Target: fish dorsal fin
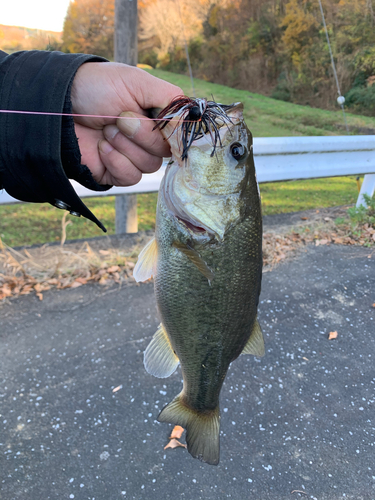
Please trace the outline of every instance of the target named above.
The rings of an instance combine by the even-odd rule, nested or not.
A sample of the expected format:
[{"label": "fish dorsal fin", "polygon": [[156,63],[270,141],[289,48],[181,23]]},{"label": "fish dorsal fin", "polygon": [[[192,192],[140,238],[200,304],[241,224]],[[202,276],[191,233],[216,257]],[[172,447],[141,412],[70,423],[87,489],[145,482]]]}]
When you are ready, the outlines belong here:
[{"label": "fish dorsal fin", "polygon": [[202,258],[197,251],[188,245],[180,242],[173,242],[173,246],[182,252],[198,269],[202,274],[206,277],[210,284],[214,278],[214,272],[210,269],[206,263]]},{"label": "fish dorsal fin", "polygon": [[147,280],[154,276],[155,272],[156,263],[157,257],[157,246],[155,238],[152,238],[143,249],[140,253],[136,264],[133,271],[133,275],[134,279],[138,282],[142,282]]},{"label": "fish dorsal fin", "polygon": [[144,365],[147,372],[152,375],[159,378],[167,378],[175,371],[180,361],[173,350],[173,349],[167,334],[162,324],[160,324],[144,354]]},{"label": "fish dorsal fin", "polygon": [[254,355],[260,357],[264,356],[265,352],[264,341],[262,331],[258,321],[256,317],[252,331],[250,337],[241,354],[249,354]]}]

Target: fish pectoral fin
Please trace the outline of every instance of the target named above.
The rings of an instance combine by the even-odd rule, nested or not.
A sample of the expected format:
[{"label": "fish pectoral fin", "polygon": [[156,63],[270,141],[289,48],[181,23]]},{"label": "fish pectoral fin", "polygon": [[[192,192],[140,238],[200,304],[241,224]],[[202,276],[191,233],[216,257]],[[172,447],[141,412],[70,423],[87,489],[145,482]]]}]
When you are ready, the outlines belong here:
[{"label": "fish pectoral fin", "polygon": [[217,465],[219,462],[220,449],[219,442],[220,420],[220,413],[218,405],[215,409],[210,411],[200,412],[189,407],[183,402],[180,394],[162,410],[158,417],[158,422],[165,422],[179,425],[186,429],[186,440],[188,452],[195,458],[212,465]]},{"label": "fish pectoral fin", "polygon": [[167,378],[178,368],[179,360],[173,349],[168,336],[162,324],[160,324],[150,343],[144,353],[144,365],[147,372],[152,375],[159,378]]},{"label": "fish pectoral fin", "polygon": [[264,341],[262,331],[258,321],[256,317],[252,331],[250,337],[241,354],[251,354],[260,357],[264,356],[265,352]]},{"label": "fish pectoral fin", "polygon": [[133,276],[136,281],[139,282],[145,281],[151,278],[155,273],[156,264],[157,256],[157,246],[155,238],[152,238],[142,250],[139,255],[138,259],[133,271]]},{"label": "fish pectoral fin", "polygon": [[198,269],[207,279],[211,283],[214,278],[214,272],[210,269],[206,263],[202,258],[197,251],[188,245],[180,242],[173,242],[173,246],[183,253]]}]

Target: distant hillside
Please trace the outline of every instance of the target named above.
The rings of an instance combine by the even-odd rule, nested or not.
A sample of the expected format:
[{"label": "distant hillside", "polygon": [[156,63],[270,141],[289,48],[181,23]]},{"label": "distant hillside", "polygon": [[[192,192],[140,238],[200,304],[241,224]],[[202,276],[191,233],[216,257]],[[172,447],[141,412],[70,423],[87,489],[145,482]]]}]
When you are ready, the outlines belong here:
[{"label": "distant hillside", "polygon": [[21,50],[31,50],[33,49],[44,50],[48,48],[58,49],[62,41],[62,32],[47,31],[22,27],[2,25],[0,23],[0,49],[10,53]]}]

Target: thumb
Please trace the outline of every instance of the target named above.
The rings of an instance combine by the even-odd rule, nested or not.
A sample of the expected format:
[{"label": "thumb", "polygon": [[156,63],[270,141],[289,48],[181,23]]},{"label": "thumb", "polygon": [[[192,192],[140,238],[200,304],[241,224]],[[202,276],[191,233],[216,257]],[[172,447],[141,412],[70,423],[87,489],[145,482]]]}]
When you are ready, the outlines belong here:
[{"label": "thumb", "polygon": [[175,97],[184,95],[182,89],[166,81],[156,77],[139,68],[133,68],[137,73],[134,74],[133,85],[134,86],[133,90],[134,92],[133,97],[137,102],[140,107],[144,109],[157,108],[164,109]]}]

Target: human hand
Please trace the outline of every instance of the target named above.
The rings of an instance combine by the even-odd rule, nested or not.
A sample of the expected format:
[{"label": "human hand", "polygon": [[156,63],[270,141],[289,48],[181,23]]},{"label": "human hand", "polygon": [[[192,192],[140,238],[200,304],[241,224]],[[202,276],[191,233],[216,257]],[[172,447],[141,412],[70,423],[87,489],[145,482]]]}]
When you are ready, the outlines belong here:
[{"label": "human hand", "polygon": [[73,113],[112,116],[123,115],[127,117],[118,119],[79,117],[74,118],[76,132],[82,157],[82,164],[87,165],[96,181],[101,184],[122,186],[133,185],[140,181],[142,174],[156,171],[162,165],[162,158],[170,156],[169,147],[159,130],[152,131],[155,124],[151,119],[145,120],[148,108],[164,108],[175,97],[183,94],[181,89],[167,82],[157,78],[138,68],[118,63],[101,63],[87,62],[79,68],[73,82],[71,96]]}]

